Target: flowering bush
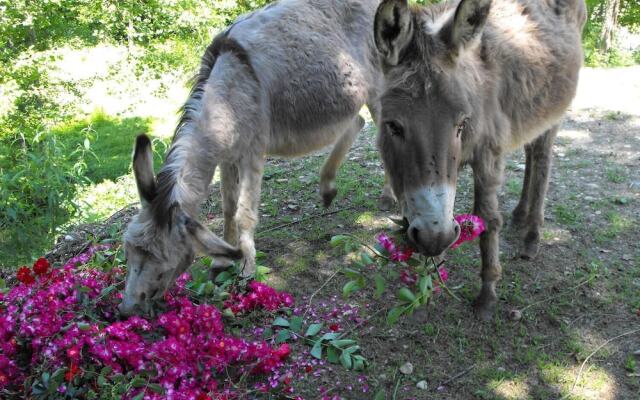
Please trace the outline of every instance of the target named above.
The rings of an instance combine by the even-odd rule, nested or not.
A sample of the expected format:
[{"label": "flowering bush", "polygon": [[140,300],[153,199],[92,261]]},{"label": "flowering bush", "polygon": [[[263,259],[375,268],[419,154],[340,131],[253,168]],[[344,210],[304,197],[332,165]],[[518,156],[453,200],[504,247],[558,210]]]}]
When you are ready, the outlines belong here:
[{"label": "flowering bush", "polygon": [[[399,244],[400,237],[395,239],[383,232],[376,236],[377,244],[372,248],[351,235],[340,235],[332,237],[331,244],[335,247],[342,247],[347,254],[356,251],[351,263],[343,272],[350,280],[343,286],[343,295],[346,297],[368,285],[371,280],[375,288],[375,296],[378,298],[382,296],[389,280],[399,280],[403,285],[396,294],[399,303],[388,310],[387,321],[391,324],[396,322],[400,316],[412,313],[417,307],[427,304],[433,296],[439,294],[443,288],[448,291],[445,284],[449,278],[449,272],[442,263],[438,263],[431,257],[425,257],[417,253],[408,245]],[[479,217],[468,213],[454,217],[461,228],[460,236],[450,248],[454,249],[464,242],[475,240],[485,229],[484,221]]]},{"label": "flowering bush", "polygon": [[[290,355],[291,349],[287,343],[272,345],[264,341],[240,338],[226,332],[221,311],[212,304],[195,304],[187,295],[190,276],[185,274],[178,279],[175,290],[166,295],[167,309],[154,320],[134,317],[118,322],[114,311],[121,297],[116,288],[123,278],[123,271],[118,267],[106,270],[86,266],[95,253],[106,250],[105,246],[93,247],[83,254],[72,259],[60,269],[50,269],[49,263],[43,258],[36,261],[33,268],[23,267],[17,272],[18,285],[0,295],[0,395],[19,397],[48,398],[97,398],[100,393],[110,393],[120,398],[135,399],[228,399],[241,397],[235,384],[253,376],[276,373]],[[262,283],[253,281],[248,284],[245,293],[233,293],[225,305],[235,312],[248,312],[259,308],[273,312],[294,305],[293,297],[286,293],[280,293]],[[262,391],[263,384],[254,378],[254,385],[247,390]]]}]

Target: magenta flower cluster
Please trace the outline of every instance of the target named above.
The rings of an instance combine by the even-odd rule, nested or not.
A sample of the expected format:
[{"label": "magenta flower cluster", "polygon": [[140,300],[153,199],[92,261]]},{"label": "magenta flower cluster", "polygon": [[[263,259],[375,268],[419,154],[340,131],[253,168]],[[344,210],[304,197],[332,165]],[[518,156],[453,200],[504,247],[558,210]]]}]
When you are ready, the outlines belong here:
[{"label": "magenta flower cluster", "polygon": [[[96,375],[84,372],[110,366],[107,380],[118,374],[130,377],[143,374],[148,381],[139,388],[131,388],[124,397],[131,398],[142,394],[144,399],[232,399],[242,397],[232,385],[234,380],[242,376],[272,373],[283,366],[291,351],[288,344],[270,345],[264,341],[243,339],[226,333],[220,310],[211,304],[194,304],[185,294],[184,286],[189,279],[188,274],[179,277],[176,291],[167,295],[167,309],[154,320],[132,317],[124,321],[116,321],[114,311],[120,296],[112,287],[124,278],[120,269],[105,272],[96,268],[82,268],[101,247],[94,247],[69,261],[64,267],[23,280],[5,294],[0,294],[0,390],[21,390],[26,379],[39,371],[65,369],[64,380],[57,392],[64,393],[68,386],[83,387],[96,387]],[[227,306],[240,312],[261,308],[271,311],[293,306],[292,295],[278,292],[260,282],[251,282],[245,295],[233,295]],[[31,354],[30,360],[24,360],[24,354]]]},{"label": "magenta flower cluster", "polygon": [[389,254],[392,261],[404,262],[410,259],[413,254],[414,250],[410,247],[403,247],[397,246],[395,242],[384,232],[378,235],[377,239],[380,244]]},{"label": "magenta flower cluster", "polygon": [[248,284],[249,293],[245,294],[232,294],[229,300],[224,303],[225,308],[229,308],[234,314],[244,313],[249,312],[257,308],[263,308],[269,311],[275,311],[283,307],[292,307],[294,304],[294,299],[290,294],[285,292],[279,293],[274,289],[263,283],[257,281],[253,281]]}]

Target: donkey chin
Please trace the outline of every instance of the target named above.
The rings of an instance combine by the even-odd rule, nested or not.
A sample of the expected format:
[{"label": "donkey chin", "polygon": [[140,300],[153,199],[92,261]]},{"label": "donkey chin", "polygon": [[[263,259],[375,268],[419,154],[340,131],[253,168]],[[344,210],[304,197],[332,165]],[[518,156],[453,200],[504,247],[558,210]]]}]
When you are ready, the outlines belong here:
[{"label": "donkey chin", "polygon": [[455,197],[455,187],[448,185],[423,187],[406,193],[404,198],[400,201],[404,216],[409,224],[407,231],[408,238],[423,255],[430,256],[439,256],[458,239],[460,232],[460,227],[453,217],[453,208]]}]

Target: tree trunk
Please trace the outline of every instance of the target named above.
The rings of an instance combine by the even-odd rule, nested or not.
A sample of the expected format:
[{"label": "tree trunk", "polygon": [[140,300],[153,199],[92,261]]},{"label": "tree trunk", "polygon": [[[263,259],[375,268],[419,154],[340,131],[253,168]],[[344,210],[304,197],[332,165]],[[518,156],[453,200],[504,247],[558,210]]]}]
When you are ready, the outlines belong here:
[{"label": "tree trunk", "polygon": [[612,48],[615,31],[617,26],[617,22],[620,8],[620,0],[606,0],[605,10],[603,18],[603,24],[599,41],[599,45],[600,49],[606,52]]}]

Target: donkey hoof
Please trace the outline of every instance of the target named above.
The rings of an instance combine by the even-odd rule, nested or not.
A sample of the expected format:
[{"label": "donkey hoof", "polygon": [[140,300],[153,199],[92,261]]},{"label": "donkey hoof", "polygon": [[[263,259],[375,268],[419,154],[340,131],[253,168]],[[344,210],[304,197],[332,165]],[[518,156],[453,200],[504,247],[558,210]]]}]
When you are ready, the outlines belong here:
[{"label": "donkey hoof", "polygon": [[383,194],[380,198],[379,201],[379,207],[381,211],[389,211],[394,207],[395,203],[394,199],[390,197]]},{"label": "donkey hoof", "polygon": [[325,208],[327,208],[331,205],[337,194],[337,189],[334,188],[329,190],[325,191],[321,194],[322,196],[323,204]]},{"label": "donkey hoof", "polygon": [[486,322],[490,321],[493,317],[495,309],[497,302],[497,297],[494,291],[488,290],[483,289],[480,294],[475,300],[473,304],[474,310],[475,315],[481,320]]},{"label": "donkey hoof", "polygon": [[539,234],[536,232],[529,232],[526,236],[524,240],[524,246],[521,252],[520,257],[525,260],[530,260],[534,259],[537,255],[539,250]]},{"label": "donkey hoof", "polygon": [[247,278],[255,276],[256,271],[256,267],[255,260],[242,260],[240,263],[240,276],[244,278]]},{"label": "donkey hoof", "polygon": [[533,260],[537,255],[539,251],[539,246],[537,242],[533,242],[535,243],[525,243],[524,247],[522,250],[520,254],[520,258],[524,260]]}]

